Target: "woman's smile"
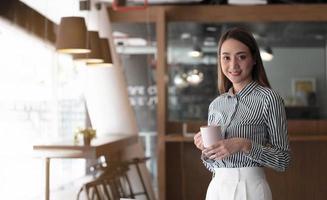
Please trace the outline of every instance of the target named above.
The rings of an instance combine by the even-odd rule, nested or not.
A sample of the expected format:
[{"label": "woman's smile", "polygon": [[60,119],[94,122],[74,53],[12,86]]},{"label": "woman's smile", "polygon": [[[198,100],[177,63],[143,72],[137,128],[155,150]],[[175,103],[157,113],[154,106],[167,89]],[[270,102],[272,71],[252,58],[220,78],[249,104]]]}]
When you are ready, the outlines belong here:
[{"label": "woman's smile", "polygon": [[233,76],[237,76],[241,75],[241,71],[232,71],[228,73],[231,74]]}]

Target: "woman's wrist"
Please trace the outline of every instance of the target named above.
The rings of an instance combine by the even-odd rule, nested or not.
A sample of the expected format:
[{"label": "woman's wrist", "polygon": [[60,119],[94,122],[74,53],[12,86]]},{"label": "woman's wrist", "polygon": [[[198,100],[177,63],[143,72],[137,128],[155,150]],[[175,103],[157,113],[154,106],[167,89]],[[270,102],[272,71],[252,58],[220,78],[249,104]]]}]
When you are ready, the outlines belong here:
[{"label": "woman's wrist", "polygon": [[249,139],[243,139],[241,151],[247,154],[249,153],[251,149],[252,143]]}]

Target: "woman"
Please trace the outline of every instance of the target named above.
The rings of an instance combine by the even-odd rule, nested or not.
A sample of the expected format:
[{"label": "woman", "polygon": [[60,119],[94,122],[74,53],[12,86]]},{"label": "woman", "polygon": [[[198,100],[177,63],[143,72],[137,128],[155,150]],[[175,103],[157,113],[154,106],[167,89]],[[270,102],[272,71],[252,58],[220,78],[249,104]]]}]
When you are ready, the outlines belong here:
[{"label": "woman", "polygon": [[290,152],[287,129],[285,110],[282,98],[274,91],[270,87],[263,65],[260,55],[259,49],[253,36],[245,30],[238,28],[234,28],[229,30],[221,36],[218,48],[218,65],[219,91],[221,95],[212,101],[209,107],[208,121],[208,125],[215,126],[221,126],[223,139],[208,148],[204,148],[202,141],[201,134],[197,133],[194,137],[194,142],[197,148],[202,149],[202,159],[206,167],[215,174],[209,185],[207,191],[206,200],[271,200],[272,196],[264,174],[263,167],[269,167],[278,171],[284,171],[289,164],[290,160]]}]

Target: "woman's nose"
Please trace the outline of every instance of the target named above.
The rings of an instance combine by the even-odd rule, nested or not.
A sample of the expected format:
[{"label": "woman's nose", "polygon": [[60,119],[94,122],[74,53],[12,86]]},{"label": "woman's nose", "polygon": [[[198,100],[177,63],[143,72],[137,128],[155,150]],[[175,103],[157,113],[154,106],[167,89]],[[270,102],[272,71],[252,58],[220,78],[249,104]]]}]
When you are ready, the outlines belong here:
[{"label": "woman's nose", "polygon": [[238,68],[239,65],[237,59],[235,58],[231,58],[230,67],[234,68]]}]

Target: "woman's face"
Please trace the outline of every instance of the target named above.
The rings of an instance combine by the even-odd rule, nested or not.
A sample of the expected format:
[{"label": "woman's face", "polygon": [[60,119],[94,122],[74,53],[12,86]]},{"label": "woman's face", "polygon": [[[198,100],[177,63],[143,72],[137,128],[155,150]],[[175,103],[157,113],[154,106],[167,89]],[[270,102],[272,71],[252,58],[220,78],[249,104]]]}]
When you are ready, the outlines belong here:
[{"label": "woman's face", "polygon": [[224,41],[221,47],[220,58],[220,62],[222,71],[225,76],[232,82],[234,89],[238,88],[241,89],[245,86],[252,81],[252,77],[251,73],[255,62],[251,53],[249,49],[246,45],[239,41],[234,39],[228,39]]}]

